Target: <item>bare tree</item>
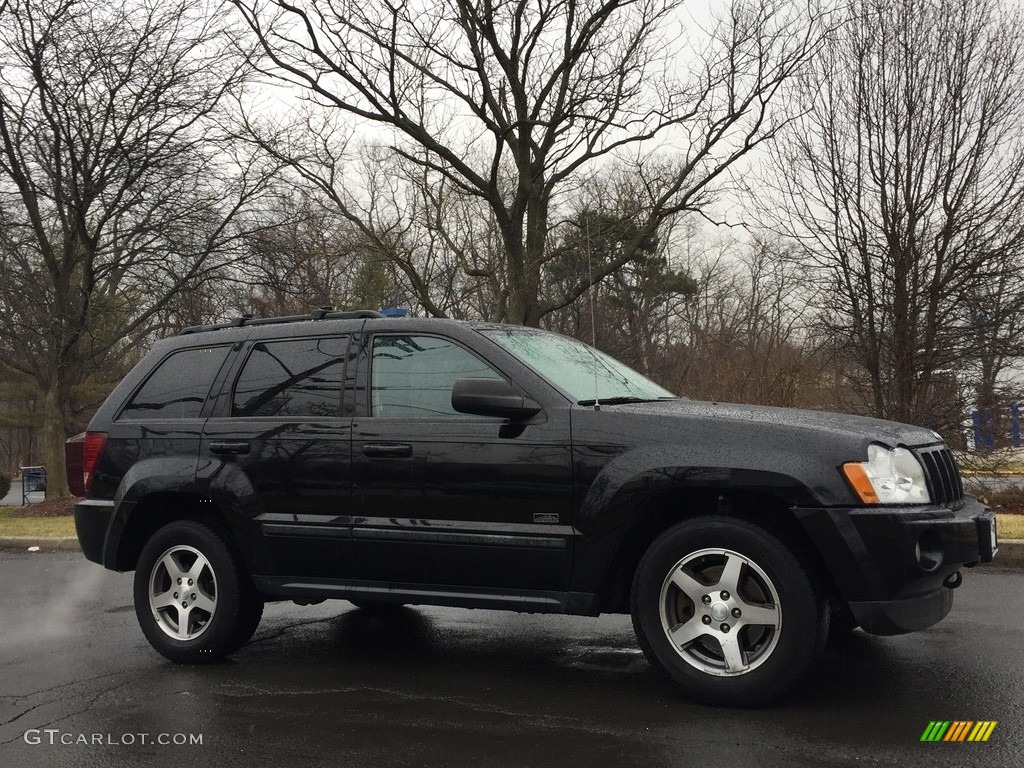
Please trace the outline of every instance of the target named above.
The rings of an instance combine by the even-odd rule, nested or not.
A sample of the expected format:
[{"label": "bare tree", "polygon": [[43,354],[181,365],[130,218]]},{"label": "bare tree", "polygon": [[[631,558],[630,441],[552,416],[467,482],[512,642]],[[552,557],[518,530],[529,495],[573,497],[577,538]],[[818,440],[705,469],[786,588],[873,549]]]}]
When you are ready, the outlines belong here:
[{"label": "bare tree", "polygon": [[670,354],[672,364],[669,385],[690,396],[704,399],[786,406],[815,407],[833,404],[832,392],[821,376],[830,363],[808,323],[806,286],[802,275],[789,257],[789,244],[757,232],[751,242],[743,244],[728,240],[697,247],[686,264],[698,286],[693,296],[678,307],[676,342]]},{"label": "bare tree", "polygon": [[[803,243],[803,262],[817,279],[817,305],[823,327],[851,364],[847,370],[862,394],[866,409],[879,416],[938,426],[959,420],[950,410],[949,382],[980,350],[977,345],[981,329],[1019,327],[1020,303],[982,299],[1008,280],[1018,280],[1024,237],[1024,54],[1019,42],[1022,15],[991,0],[857,0],[848,7],[846,21],[808,74],[800,98],[809,111],[775,147],[777,194],[769,203],[776,227]],[[996,312],[1012,312],[1019,319],[993,318]]]},{"label": "bare tree", "polygon": [[964,299],[969,325],[965,346],[969,346],[969,353],[965,355],[959,372],[968,385],[966,389],[973,398],[973,407],[984,415],[991,414],[991,435],[1000,447],[1008,436],[1009,405],[1020,400],[1019,362],[1024,356],[1024,279],[1024,253],[1017,253],[993,279],[977,285]]},{"label": "bare tree", "polygon": [[247,257],[244,267],[235,270],[235,294],[230,301],[236,308],[259,316],[307,313],[312,306],[338,306],[346,303],[348,287],[356,268],[347,222],[313,195],[285,187],[279,190],[279,198],[267,207],[268,228],[253,234],[246,243]]},{"label": "bare tree", "polygon": [[[774,0],[733,3],[699,52],[678,48],[686,32],[679,0],[542,0],[538,2],[443,0],[435,4],[234,0],[272,64],[265,71],[299,86],[309,102],[377,127],[377,141],[420,170],[421,190],[447,185],[447,195],[475,199],[497,229],[501,252],[481,262],[467,249],[454,263],[471,286],[491,292],[494,304],[490,317],[536,325],[545,314],[575,302],[592,283],[622,268],[664,219],[683,211],[703,211],[732,165],[779,130],[786,118],[769,107],[818,47],[825,18],[811,4],[801,7]],[[647,195],[633,238],[594,275],[582,275],[559,296],[544,298],[545,265],[552,257],[552,231],[575,187],[608,162],[628,164]],[[262,144],[326,190],[343,188],[337,203],[388,248],[388,233],[375,233],[357,206],[359,178],[339,164],[342,155],[292,151],[276,136],[263,137]],[[443,314],[418,263],[401,263],[402,270],[428,312]],[[400,211],[406,227],[414,212]]]},{"label": "bare tree", "polygon": [[39,425],[36,410],[37,390],[29,378],[0,363],[0,475],[11,477],[17,467],[33,463],[35,451],[35,434]]},{"label": "bare tree", "polygon": [[247,206],[261,188],[265,174],[260,162],[233,151],[224,126],[226,97],[239,91],[247,75],[246,58],[235,49],[236,40],[213,20],[211,5],[191,0],[110,4],[92,0],[11,0],[0,14],[0,361],[32,378],[40,388],[49,495],[66,494],[63,442],[72,387],[131,351],[152,330],[162,308],[179,292],[217,270],[231,256]]}]

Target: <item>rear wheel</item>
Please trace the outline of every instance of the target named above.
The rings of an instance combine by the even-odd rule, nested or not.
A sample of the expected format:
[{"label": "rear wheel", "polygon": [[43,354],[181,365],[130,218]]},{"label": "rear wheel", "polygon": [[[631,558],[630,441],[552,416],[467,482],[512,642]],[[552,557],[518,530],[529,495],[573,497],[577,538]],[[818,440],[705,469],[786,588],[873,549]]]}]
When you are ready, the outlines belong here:
[{"label": "rear wheel", "polygon": [[262,615],[263,603],[243,571],[240,561],[219,534],[204,524],[192,521],[175,521],[158,530],[143,547],[136,569],[134,583],[134,599],[137,618],[145,635],[154,649],[167,658],[178,663],[203,663],[217,660],[233,652],[250,639]]},{"label": "rear wheel", "polygon": [[648,659],[663,670],[693,698],[718,705],[757,706],[779,695],[797,681],[821,650],[828,633],[828,608],[808,573],[790,549],[772,534],[743,520],[702,517],[679,523],[656,539],[640,562],[634,578],[632,594],[633,624],[640,644]]},{"label": "rear wheel", "polygon": [[226,654],[232,653],[247,644],[257,629],[262,618],[264,607],[264,601],[254,594],[251,599],[244,599],[235,631],[225,648]]}]

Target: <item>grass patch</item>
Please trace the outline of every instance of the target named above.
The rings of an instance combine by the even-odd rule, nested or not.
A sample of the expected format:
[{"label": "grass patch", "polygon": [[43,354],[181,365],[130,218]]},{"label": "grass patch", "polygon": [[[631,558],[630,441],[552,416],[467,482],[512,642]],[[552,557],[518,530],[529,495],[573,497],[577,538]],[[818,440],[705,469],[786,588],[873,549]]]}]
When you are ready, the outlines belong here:
[{"label": "grass patch", "polygon": [[14,517],[13,513],[19,511],[20,507],[0,507],[0,536],[63,537],[76,535],[73,516],[47,517]]},{"label": "grass patch", "polygon": [[1011,515],[1001,514],[997,516],[997,531],[1000,539],[1024,539],[1024,515]]}]

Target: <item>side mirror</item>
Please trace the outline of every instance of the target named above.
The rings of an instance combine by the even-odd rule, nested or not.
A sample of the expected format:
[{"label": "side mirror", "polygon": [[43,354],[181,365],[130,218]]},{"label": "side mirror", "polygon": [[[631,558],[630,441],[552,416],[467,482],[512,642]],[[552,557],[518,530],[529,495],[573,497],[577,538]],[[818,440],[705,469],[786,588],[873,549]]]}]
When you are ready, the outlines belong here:
[{"label": "side mirror", "polygon": [[477,415],[502,417],[514,420],[526,419],[540,412],[541,406],[531,399],[517,394],[509,383],[502,379],[476,378],[465,377],[457,380],[454,385],[451,398],[452,407],[458,412]]}]

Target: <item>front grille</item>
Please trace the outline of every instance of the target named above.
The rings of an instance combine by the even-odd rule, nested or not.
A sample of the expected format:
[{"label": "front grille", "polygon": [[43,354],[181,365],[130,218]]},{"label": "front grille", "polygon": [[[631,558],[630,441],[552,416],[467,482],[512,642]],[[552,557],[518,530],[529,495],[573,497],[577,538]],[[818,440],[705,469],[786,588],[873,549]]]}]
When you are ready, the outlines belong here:
[{"label": "front grille", "polygon": [[962,501],[964,493],[963,485],[957,466],[949,449],[943,446],[920,449],[917,452],[924,466],[928,490],[934,504],[958,504]]}]

